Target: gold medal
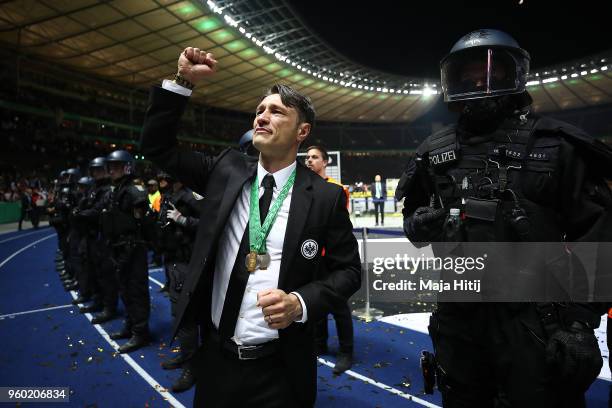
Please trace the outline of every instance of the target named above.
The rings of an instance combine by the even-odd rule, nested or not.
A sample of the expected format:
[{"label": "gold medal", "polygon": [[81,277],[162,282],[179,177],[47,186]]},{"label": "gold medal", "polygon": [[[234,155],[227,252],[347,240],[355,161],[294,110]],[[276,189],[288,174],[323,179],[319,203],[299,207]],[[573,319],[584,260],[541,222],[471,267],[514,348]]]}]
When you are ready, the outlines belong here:
[{"label": "gold medal", "polygon": [[246,259],[246,265],[247,271],[251,273],[254,272],[257,268],[257,252],[253,251],[251,251],[247,254]]}]

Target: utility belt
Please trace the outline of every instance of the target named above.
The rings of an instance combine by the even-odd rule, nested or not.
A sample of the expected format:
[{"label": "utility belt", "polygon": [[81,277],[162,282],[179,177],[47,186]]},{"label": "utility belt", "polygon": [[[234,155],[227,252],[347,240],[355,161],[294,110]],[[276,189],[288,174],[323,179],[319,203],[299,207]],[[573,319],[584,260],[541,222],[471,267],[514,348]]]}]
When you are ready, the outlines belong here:
[{"label": "utility belt", "polygon": [[280,341],[277,339],[258,345],[238,345],[233,341],[229,339],[222,339],[220,335],[216,329],[212,328],[209,331],[208,338],[214,347],[219,347],[221,351],[229,356],[238,360],[258,360],[276,355],[280,349]]}]

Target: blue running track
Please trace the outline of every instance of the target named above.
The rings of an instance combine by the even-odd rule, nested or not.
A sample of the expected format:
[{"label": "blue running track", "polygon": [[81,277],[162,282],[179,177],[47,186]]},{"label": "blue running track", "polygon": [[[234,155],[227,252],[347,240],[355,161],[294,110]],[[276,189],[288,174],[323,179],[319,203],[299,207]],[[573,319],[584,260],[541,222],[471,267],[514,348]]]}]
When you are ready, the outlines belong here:
[{"label": "blue running track", "polygon": [[[109,333],[122,327],[119,319],[97,327],[90,324],[91,315],[79,315],[77,307],[69,304],[76,294],[64,291],[54,266],[57,238],[52,228],[42,228],[36,232],[29,231],[0,234],[0,386],[58,386],[70,387],[70,404],[28,403],[28,407],[72,406],[77,407],[191,407],[194,391],[172,395],[167,389],[179,375],[179,371],[164,371],[159,364],[174,353],[167,343],[171,323],[169,300],[157,291],[165,278],[160,268],[150,270],[150,283],[152,311],[150,326],[155,341],[149,346],[126,356],[115,353],[117,344],[108,338]],[[422,394],[423,385],[419,367],[419,354],[422,349],[431,349],[430,339],[424,334],[381,322],[365,323],[355,320],[355,349],[356,363],[351,371],[337,377],[332,374],[335,345],[335,325],[330,320],[331,355],[319,359],[317,407],[440,407],[441,403],[439,392],[432,396]],[[588,408],[608,407],[609,382],[598,379],[588,392]]]}]

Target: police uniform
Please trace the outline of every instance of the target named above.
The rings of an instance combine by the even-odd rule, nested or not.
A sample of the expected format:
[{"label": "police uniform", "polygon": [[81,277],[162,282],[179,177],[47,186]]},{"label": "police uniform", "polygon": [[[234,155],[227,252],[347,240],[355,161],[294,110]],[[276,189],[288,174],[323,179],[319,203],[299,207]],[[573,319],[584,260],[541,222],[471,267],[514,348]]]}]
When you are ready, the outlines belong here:
[{"label": "police uniform", "polygon": [[[176,315],[176,304],[179,298],[184,283],[187,277],[188,265],[191,256],[199,222],[202,196],[182,186],[178,191],[172,191],[172,185],[163,193],[158,223],[160,242],[160,246],[163,252],[164,266],[168,280],[168,284],[171,303],[171,312],[174,319]],[[191,315],[182,321],[177,336],[181,351],[180,355],[162,363],[162,368],[169,369],[182,367],[183,371],[180,377],[172,387],[173,391],[178,392],[188,389],[196,382],[191,361],[197,351],[199,331],[195,317]],[[176,222],[167,217],[167,213],[173,206],[180,212],[181,218]]]},{"label": "police uniform", "polygon": [[102,227],[104,235],[110,243],[111,251],[111,259],[117,273],[121,298],[126,310],[126,323],[124,328],[121,332],[115,333],[110,337],[117,339],[122,338],[130,338],[129,342],[120,347],[119,352],[128,352],[140,347],[148,342],[149,336],[148,324],[150,311],[150,300],[148,278],[146,243],[144,233],[143,225],[148,207],[148,201],[146,193],[142,187],[134,185],[132,176],[128,174],[115,181],[115,185],[110,197],[110,204],[102,216]]},{"label": "police uniform", "polygon": [[[444,128],[426,139],[408,165],[399,183],[396,198],[404,198],[404,229],[409,239],[418,246],[431,242],[435,253],[444,246],[437,242],[527,242],[600,241],[603,226],[610,217],[610,191],[602,180],[612,159],[611,149],[572,126],[558,121],[529,114],[530,97],[524,90],[524,79],[529,65],[506,66],[506,72],[522,73],[513,82],[520,85],[514,91],[496,94],[490,78],[482,86],[489,95],[469,95],[468,90],[444,82],[450,79],[470,76],[446,71],[442,60],[443,86],[447,102],[465,101],[458,124]],[[505,403],[513,407],[584,407],[584,393],[600,371],[601,359],[593,332],[606,308],[599,303],[540,302],[523,303],[441,303],[432,315],[429,330],[434,345],[439,386],[445,407],[489,407]],[[450,53],[474,59],[479,55],[503,54],[503,58],[520,60],[518,44],[506,34],[491,30],[480,30],[463,37]],[[559,344],[570,344],[582,353],[581,366],[574,366],[554,353]],[[447,227],[449,208],[461,209],[462,227],[450,236]],[[429,218],[422,224],[417,221],[424,213]],[[462,64],[453,60],[454,67]]]},{"label": "police uniform", "polygon": [[[106,207],[110,208],[110,200],[111,186],[108,177],[97,179],[86,199],[86,208],[79,212],[78,216],[86,226],[87,256],[92,273],[92,277],[98,290],[97,301],[102,307],[102,312],[92,319],[93,324],[103,323],[115,317],[118,299],[118,284],[111,258],[111,251],[102,234],[101,225],[101,216]],[[105,162],[104,158],[100,157],[90,161],[90,169],[104,166]]]}]

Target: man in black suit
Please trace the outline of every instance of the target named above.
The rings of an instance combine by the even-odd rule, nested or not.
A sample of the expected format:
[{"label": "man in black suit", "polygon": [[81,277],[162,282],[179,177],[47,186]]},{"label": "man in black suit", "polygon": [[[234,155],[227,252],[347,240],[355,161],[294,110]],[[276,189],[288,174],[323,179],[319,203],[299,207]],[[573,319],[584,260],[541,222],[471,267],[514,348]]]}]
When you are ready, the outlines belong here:
[{"label": "man in black suit", "polygon": [[[325,181],[296,161],[298,147],[311,131],[315,114],[310,99],[283,85],[274,85],[258,105],[253,125],[253,144],[261,153],[259,158],[247,156],[233,149],[226,150],[216,157],[178,150],[176,138],[176,128],[193,87],[207,76],[214,74],[216,63],[212,54],[189,47],[179,57],[177,74],[174,81],[165,80],[162,88],[153,88],[143,130],[142,145],[143,154],[204,197],[202,215],[187,278],[179,298],[173,333],[187,315],[196,316],[200,325],[202,345],[195,362],[198,373],[194,406],[228,407],[241,406],[272,407],[305,407],[314,405],[316,394],[316,358],[314,352],[313,325],[338,305],[343,303],[360,287],[361,275],[359,255],[341,188]],[[328,248],[326,256],[321,256],[324,248]]]},{"label": "man in black suit", "polygon": [[379,213],[380,215],[380,225],[385,226],[384,225],[384,207],[386,199],[387,194],[386,189],[386,183],[382,179],[380,175],[376,175],[375,180],[371,187],[372,200],[374,205],[376,226],[379,226]]}]

